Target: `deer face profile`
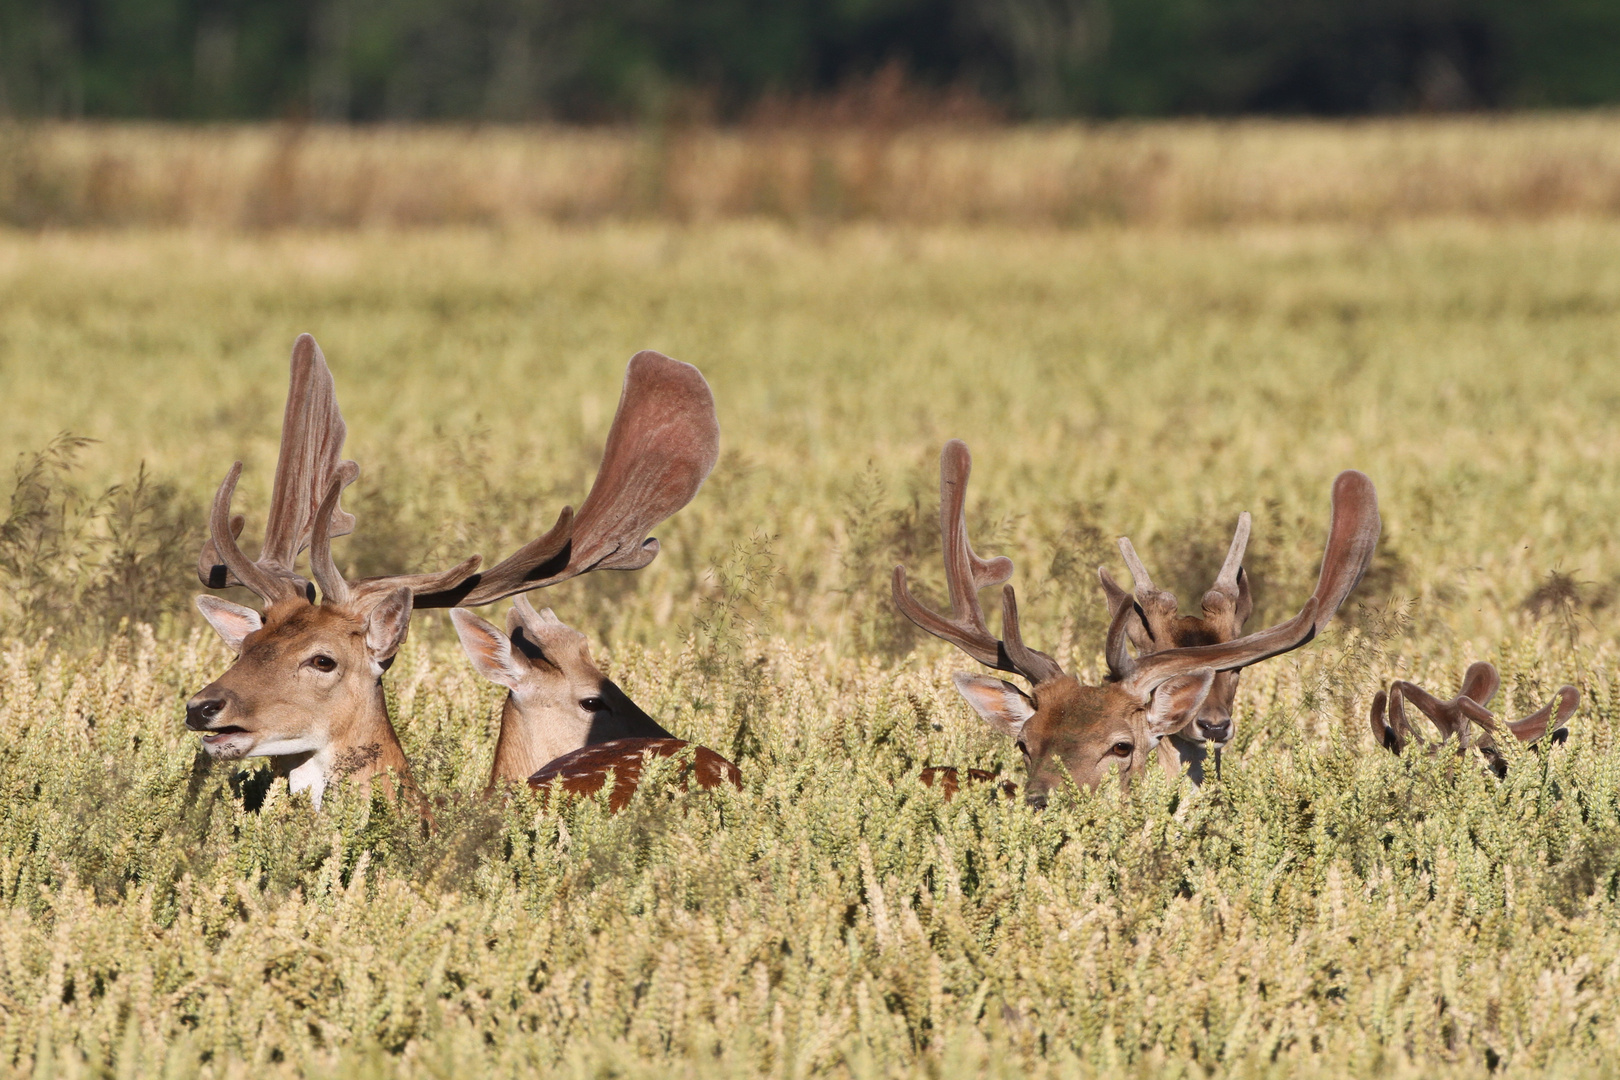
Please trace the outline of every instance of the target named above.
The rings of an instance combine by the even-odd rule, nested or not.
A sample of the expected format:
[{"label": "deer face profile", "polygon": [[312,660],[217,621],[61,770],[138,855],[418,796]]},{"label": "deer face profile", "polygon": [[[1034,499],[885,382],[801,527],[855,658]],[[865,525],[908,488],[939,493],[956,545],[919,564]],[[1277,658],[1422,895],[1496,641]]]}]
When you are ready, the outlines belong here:
[{"label": "deer face profile", "polygon": [[464,650],[480,675],[508,689],[490,782],[492,787],[501,781],[525,782],[547,764],[585,746],[628,738],[674,738],[599,670],[592,658],[587,637],[560,621],[549,608],[537,612],[524,597],[519,597],[509,613],[506,633],[463,607],[450,612]]},{"label": "deer face profile", "polygon": [[[1113,614],[1106,639],[1107,678],[1093,687],[1064,672],[1052,657],[1025,645],[1021,637],[1010,559],[980,559],[971,549],[966,531],[965,502],[971,459],[966,445],[955,439],[945,445],[941,460],[941,534],[952,613],[949,619],[921,605],[910,593],[903,565],[893,571],[893,599],[900,611],[924,630],[956,645],[985,666],[1019,675],[1031,685],[1028,691],[993,677],[956,674],[955,687],[989,726],[1017,740],[1027,770],[1026,800],[1039,808],[1066,779],[1094,789],[1112,771],[1125,781],[1142,767],[1157,741],[1192,722],[1213,690],[1215,678],[1307,644],[1329,620],[1366,571],[1380,530],[1374,488],[1365,475],[1347,470],[1334,481],[1328,540],[1316,590],[1293,619],[1235,640],[1163,649],[1144,655],[1131,654],[1128,621],[1137,617],[1134,605],[1119,605]],[[977,597],[980,590],[1002,584],[1002,639],[990,635]]]},{"label": "deer face profile", "polygon": [[391,769],[406,781],[410,774],[388,718],[380,677],[406,636],[412,606],[410,589],[400,588],[367,607],[290,601],[273,603],[262,618],[255,610],[206,595],[198,598],[199,609],[239,657],[233,667],[188,702],[187,724],[201,734],[204,749],[215,759],[230,760],[253,756],[295,759],[288,772],[293,792],[309,790],[317,806],[328,776]]},{"label": "deer face profile", "polygon": [[[248,559],[236,544],[245,520],[229,511],[242,463],[232,466],[215,498],[198,574],[208,588],[244,585],[267,603],[263,613],[208,595],[198,597],[198,608],[238,656],[231,668],[187,702],[187,725],[200,734],[206,752],[219,759],[270,756],[295,791],[308,791],[317,806],[329,781],[346,775],[363,784],[387,770],[414,796],[409,770],[387,712],[381,677],[405,639],[414,609],[487,604],[599,569],[637,569],[650,563],[660,550],[647,531],[690,501],[718,458],[718,431],[712,395],[696,368],[648,351],[633,356],[596,479],[578,514],[565,507],[551,529],[484,573],[477,555],[442,573],[398,575],[347,581],[332,562],[331,539],[352,531],[355,519],[339,507],[342,490],[358,476],[357,464],[339,459],[347,430],[337,407],[331,375],[313,338],[303,334],[293,349],[291,382],[268,521],[258,559]],[[293,568],[307,547],[312,584]]]}]

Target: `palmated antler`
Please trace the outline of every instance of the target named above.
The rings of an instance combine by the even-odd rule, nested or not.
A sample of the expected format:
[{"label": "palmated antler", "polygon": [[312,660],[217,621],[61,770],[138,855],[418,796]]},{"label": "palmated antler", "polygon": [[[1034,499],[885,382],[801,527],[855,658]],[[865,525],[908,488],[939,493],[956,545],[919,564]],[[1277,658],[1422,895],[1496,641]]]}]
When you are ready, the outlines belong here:
[{"label": "palmated antler", "polygon": [[310,583],[292,570],[298,554],[309,547],[311,572],[325,601],[368,606],[406,587],[413,595],[413,608],[482,605],[598,569],[639,569],[654,560],[660,548],[647,532],[689,502],[718,460],[718,426],[712,394],[698,369],[648,350],[632,358],[598,475],[578,515],[565,507],[549,531],[481,575],[479,555],[439,573],[391,575],[347,582],[334,562],[329,540],[352,531],[355,519],[339,506],[342,490],[359,476],[357,464],[339,459],[346,430],[337,406],[331,375],[313,338],[302,334],[293,348],[292,376],[264,551],[257,561],[247,559],[236,544],[244,519],[230,516],[230,503],[242,465],[236,462],[215,497],[209,540],[200,556],[199,575],[211,589],[243,584],[269,603],[291,598],[314,599]]},{"label": "palmated antler", "polygon": [[[1295,618],[1259,632],[1224,643],[1162,650],[1132,659],[1121,641],[1116,649],[1114,625],[1110,630],[1110,675],[1143,700],[1166,681],[1207,668],[1217,672],[1237,670],[1307,644],[1330,620],[1369,567],[1380,530],[1375,490],[1368,476],[1349,469],[1337,476],[1332,489],[1332,507],[1328,538],[1316,588]],[[1123,611],[1112,622],[1122,624]]]},{"label": "palmated antler", "polygon": [[333,380],[318,345],[309,334],[301,334],[292,349],[289,393],[285,409],[281,444],[264,541],[258,560],[248,560],[236,543],[246,520],[229,512],[242,463],[234,464],[217,492],[210,517],[210,536],[200,553],[198,571],[204,586],[217,589],[242,584],[269,603],[296,597],[310,599],[308,582],[293,570],[297,557],[319,531],[321,542],[352,531],[355,518],[338,508],[336,495],[318,528],[316,521],[323,498],[358,477],[358,465],[340,458],[346,428],[336,402]]},{"label": "palmated antler", "polygon": [[659,552],[658,540],[647,536],[650,530],[689,503],[718,460],[719,430],[712,392],[697,368],[652,351],[641,351],[629,361],[621,397],[594,483],[578,513],[565,506],[552,528],[482,574],[476,556],[442,574],[383,577],[348,583],[350,593],[360,603],[405,585],[413,589],[415,609],[482,606],[516,594],[552,585],[597,569],[635,570],[650,564]]},{"label": "palmated antler", "polygon": [[[965,513],[966,489],[971,470],[971,455],[965,443],[954,438],[945,444],[941,456],[941,493],[940,524],[945,567],[952,612],[949,619],[923,606],[910,594],[904,565],[895,566],[891,590],[895,604],[904,615],[927,632],[953,644],[987,667],[1017,674],[1036,685],[1062,674],[1062,669],[1051,656],[1026,646],[1021,639],[1015,591],[1009,582],[1014,570],[1011,560],[1004,557],[985,560],[974,554],[968,537]],[[996,639],[988,629],[978,598],[979,590],[1002,584],[1003,639]]]}]

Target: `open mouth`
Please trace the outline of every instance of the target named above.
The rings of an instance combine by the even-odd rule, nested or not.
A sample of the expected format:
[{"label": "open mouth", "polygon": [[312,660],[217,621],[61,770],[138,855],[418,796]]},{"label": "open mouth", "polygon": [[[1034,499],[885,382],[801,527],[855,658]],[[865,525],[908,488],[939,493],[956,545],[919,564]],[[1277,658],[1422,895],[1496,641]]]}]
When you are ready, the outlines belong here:
[{"label": "open mouth", "polygon": [[202,741],[206,744],[214,744],[232,735],[244,733],[246,729],[236,726],[227,726],[215,729],[211,729],[202,735]]}]

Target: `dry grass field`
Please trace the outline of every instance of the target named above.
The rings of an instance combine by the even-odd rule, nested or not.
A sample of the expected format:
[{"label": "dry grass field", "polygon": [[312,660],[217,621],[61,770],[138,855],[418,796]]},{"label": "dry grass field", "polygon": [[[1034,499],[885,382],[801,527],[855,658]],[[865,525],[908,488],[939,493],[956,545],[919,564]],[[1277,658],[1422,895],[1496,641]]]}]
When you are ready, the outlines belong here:
[{"label": "dry grass field", "polygon": [[485,226],[655,218],[702,222],[741,216],[822,224],[852,220],[1040,225],[1138,224],[1199,226],[1248,222],[1393,221],[1448,213],[1522,220],[1571,213],[1620,214],[1620,113],[1596,112],[1445,119],[1380,119],[1336,123],[1253,121],[1029,126],[900,126],[875,113],[863,125],[828,125],[807,117],[786,125],[585,130],[561,127],[209,127],[58,125],[0,128],[0,219],[21,225],[205,225],[213,228]]},{"label": "dry grass field", "polygon": [[[1620,241],[1609,117],[1431,123],[1426,153],[1491,146],[1492,123],[1522,146],[1586,145],[1598,198],[1461,204],[1466,175],[1377,209],[1322,209],[1327,187],[1258,186],[1247,213],[870,212],[824,218],[691,212],[426,214],[291,215],[301,227],[255,228],[229,200],[0,233],[0,451],[20,462],[0,549],[0,1071],[17,1076],[1047,1076],[1606,1076],[1620,1068],[1620,539]],[[230,659],[189,606],[204,503],[233,459],[247,462],[238,504],[255,521],[269,493],[290,342],[306,329],[325,347],[363,477],[348,502],[360,525],[335,548],[344,570],[380,573],[505,553],[586,491],[628,356],[653,347],[702,367],[719,400],[724,458],[695,503],[660,530],[664,554],[646,571],[584,577],[537,597],[592,636],[612,676],[667,727],[736,759],[746,788],[716,795],[646,792],[616,817],[594,802],[482,801],[500,699],[465,663],[441,614],[422,614],[386,683],[406,752],[440,811],[435,834],[338,786],[320,813],[252,771],[210,766],[183,727],[183,701]],[[952,435],[973,447],[975,543],[1017,561],[1026,637],[1084,672],[1101,666],[1102,599],[1093,574],[1123,532],[1193,607],[1242,509],[1254,513],[1255,623],[1289,613],[1311,589],[1334,473],[1358,466],[1378,484],[1385,531],[1374,569],[1328,635],[1244,675],[1237,737],[1218,778],[1197,789],[1155,773],[1128,794],[1067,792],[1039,813],[978,788],[947,804],[915,778],[930,762],[1019,769],[949,686],[971,663],[898,623],[886,595],[895,561],[938,590],[937,452]],[[1506,781],[1467,761],[1378,751],[1364,717],[1378,684],[1402,676],[1449,693],[1472,659],[1499,665],[1508,709],[1528,714],[1567,681],[1584,693],[1567,747],[1514,754]],[[1287,126],[997,135],[1061,159],[1061,140],[1148,140],[1184,162],[1251,138],[1302,161],[1369,160],[1367,129]],[[274,133],[58,129],[61,145],[129,147],[131,192],[179,161],[237,161]],[[423,135],[411,153],[460,138],[491,162],[516,151],[496,133]],[[386,162],[388,132],[320,152]],[[1495,148],[1502,175],[1528,175],[1545,154]]]}]

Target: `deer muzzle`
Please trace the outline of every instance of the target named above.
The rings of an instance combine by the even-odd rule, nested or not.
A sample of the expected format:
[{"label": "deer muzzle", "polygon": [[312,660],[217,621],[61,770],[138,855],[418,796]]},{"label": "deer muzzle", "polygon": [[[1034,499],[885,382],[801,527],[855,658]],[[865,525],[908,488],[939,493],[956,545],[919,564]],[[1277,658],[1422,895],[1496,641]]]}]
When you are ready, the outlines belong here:
[{"label": "deer muzzle", "polygon": [[220,688],[216,684],[206,688],[188,701],[186,709],[186,726],[202,735],[205,748],[213,752],[223,750],[223,744],[233,735],[245,734],[245,729],[228,723],[228,718],[237,703],[233,694]]}]

